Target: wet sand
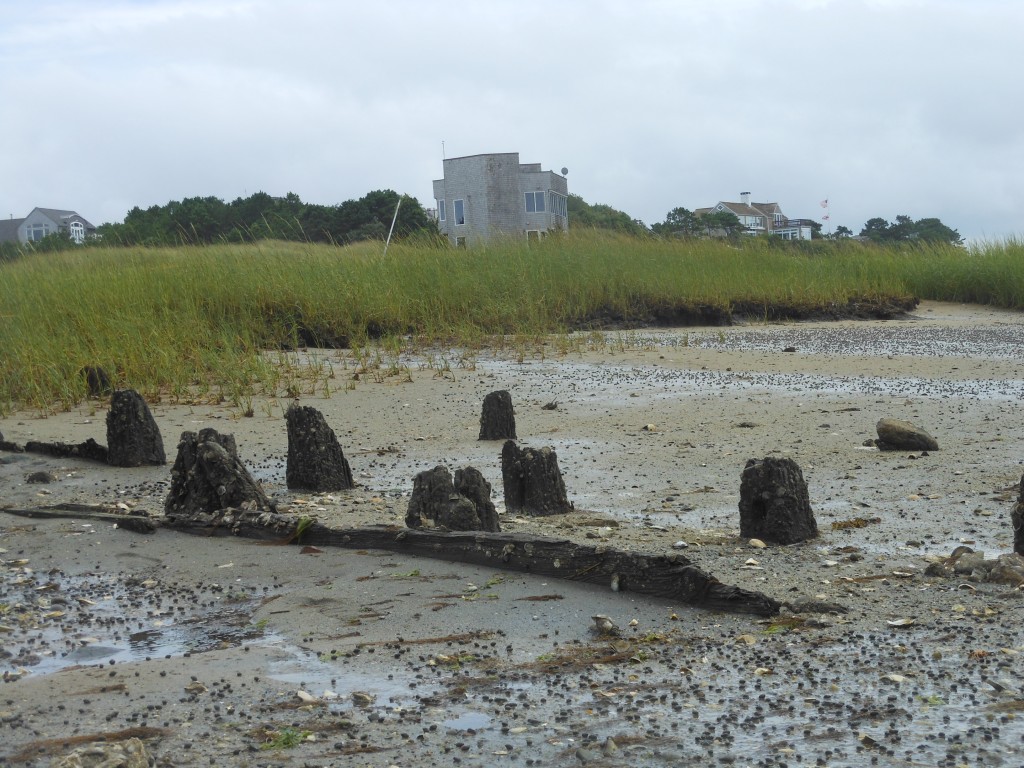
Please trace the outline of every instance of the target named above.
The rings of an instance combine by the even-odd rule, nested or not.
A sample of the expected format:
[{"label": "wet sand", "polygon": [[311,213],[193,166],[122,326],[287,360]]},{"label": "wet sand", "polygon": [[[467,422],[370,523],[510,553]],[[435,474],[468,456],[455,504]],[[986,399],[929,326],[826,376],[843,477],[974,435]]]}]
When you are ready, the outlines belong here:
[{"label": "wet sand", "polygon": [[[964,544],[993,557],[1012,548],[1009,514],[1021,475],[1024,315],[984,308],[925,303],[907,320],[614,332],[602,351],[511,360],[482,356],[443,375],[410,361],[410,376],[361,381],[347,391],[339,352],[334,396],[299,398],[323,412],[346,451],[360,489],[330,495],[293,494],[284,487],[286,436],[280,403],[257,402],[251,419],[223,405],[153,406],[171,461],[180,432],[209,426],[235,435],[241,458],[282,506],[335,526],[402,522],[414,474],[437,464],[476,466],[492,484],[504,530],[536,532],[660,553],[686,541],[685,555],[720,579],[784,599],[815,599],[843,604],[849,611],[769,623],[562,581],[376,552],[334,550],[302,555],[300,548],[159,532],[149,537],[79,520],[35,521],[0,513],[6,627],[0,758],[47,766],[69,737],[155,727],[147,742],[160,764],[263,765],[596,765],[868,765],[1016,765],[1024,761],[1024,695],[1019,677],[1021,591],[1010,586],[925,576],[928,563]],[[169,467],[122,470],[86,462],[0,453],[0,506],[26,507],[61,502],[118,504],[159,514],[167,491]],[[496,388],[512,392],[521,444],[556,448],[574,514],[545,520],[507,516],[501,505],[500,444],[476,441],[482,399]],[[803,468],[821,536],[806,544],[759,549],[738,538],[739,476],[747,459],[788,455]],[[5,440],[105,441],[105,408],[95,402],[46,420],[22,413],[0,420]],[[941,450],[928,455],[880,452],[864,445],[883,416],[913,421],[938,439]],[[621,627],[620,639],[595,635],[593,614],[607,614]],[[303,738],[295,747],[262,750],[264,743],[291,731]],[[42,486],[24,481],[34,471],[50,471],[57,481]],[[832,529],[857,518],[872,521],[861,528]]]}]

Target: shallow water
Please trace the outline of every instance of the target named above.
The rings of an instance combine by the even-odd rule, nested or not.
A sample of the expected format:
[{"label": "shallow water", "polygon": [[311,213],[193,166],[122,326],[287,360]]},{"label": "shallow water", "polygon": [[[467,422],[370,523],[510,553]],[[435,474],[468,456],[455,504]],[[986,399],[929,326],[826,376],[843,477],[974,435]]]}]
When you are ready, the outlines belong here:
[{"label": "shallow water", "polygon": [[264,598],[211,586],[174,594],[147,580],[125,580],[99,572],[76,576],[58,572],[38,573],[27,567],[5,569],[3,605],[4,645],[0,668],[5,677],[18,676],[21,668],[34,675],[45,675],[78,665],[105,665],[158,658],[168,658],[236,646],[255,641],[269,642],[261,627],[251,622],[252,615]]}]

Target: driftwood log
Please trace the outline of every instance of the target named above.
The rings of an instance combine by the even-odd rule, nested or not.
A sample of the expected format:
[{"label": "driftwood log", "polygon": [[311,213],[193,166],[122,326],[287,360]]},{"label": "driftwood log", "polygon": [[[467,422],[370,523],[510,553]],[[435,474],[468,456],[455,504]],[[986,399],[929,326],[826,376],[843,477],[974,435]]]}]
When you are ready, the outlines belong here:
[{"label": "driftwood log", "polygon": [[782,604],[769,596],[722,583],[682,556],[623,551],[602,545],[583,545],[563,539],[511,533],[470,532],[444,532],[383,526],[337,530],[303,518],[253,510],[227,509],[193,516],[169,514],[161,523],[167,528],[200,535],[237,536],[267,540],[360,549],[374,549],[596,584],[616,590],[666,598],[702,608],[767,616],[778,614]]},{"label": "driftwood log", "polygon": [[46,442],[30,441],[26,443],[23,450],[28,453],[36,453],[61,458],[76,458],[108,463],[108,451],[107,447],[97,443],[93,438],[89,438],[85,441],[77,444],[69,444],[61,442]]},{"label": "driftwood log", "polygon": [[109,506],[69,503],[61,503],[53,505],[31,508],[0,507],[0,512],[32,519],[86,519],[116,525],[119,529],[146,534],[156,532],[157,522],[146,514],[137,514],[114,512]]}]

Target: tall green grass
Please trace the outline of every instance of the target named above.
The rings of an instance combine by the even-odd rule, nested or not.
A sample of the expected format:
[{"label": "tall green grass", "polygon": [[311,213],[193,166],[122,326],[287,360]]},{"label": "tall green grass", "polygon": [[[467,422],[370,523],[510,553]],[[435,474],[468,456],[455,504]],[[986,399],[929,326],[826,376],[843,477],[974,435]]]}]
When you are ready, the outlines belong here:
[{"label": "tall green grass", "polygon": [[473,250],[453,250],[429,241],[393,244],[385,257],[378,242],[346,247],[275,242],[183,248],[96,248],[32,255],[0,266],[0,413],[27,406],[45,411],[74,405],[86,395],[80,369],[97,364],[112,374],[118,385],[134,387],[149,396],[192,397],[208,392],[237,397],[281,393],[290,387],[265,351],[317,344],[362,347],[376,339],[411,336],[418,343],[480,345],[509,334],[526,336],[564,331],[596,317],[642,320],[663,309],[763,307],[767,318],[775,307],[812,311],[862,299],[874,300],[906,296],[1024,308],[1024,244],[1015,239],[971,247],[919,246],[881,249],[853,243],[816,243],[784,248],[759,239],[736,246],[720,242],[643,239],[592,232],[577,232],[533,244],[501,242]]}]

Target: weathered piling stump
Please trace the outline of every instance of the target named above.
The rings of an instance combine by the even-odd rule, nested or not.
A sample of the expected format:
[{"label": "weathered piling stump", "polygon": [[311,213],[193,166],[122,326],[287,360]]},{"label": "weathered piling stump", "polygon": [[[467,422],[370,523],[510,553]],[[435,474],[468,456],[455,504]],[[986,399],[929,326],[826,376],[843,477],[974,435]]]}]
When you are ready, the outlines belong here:
[{"label": "weathered piling stump", "polygon": [[493,504],[490,500],[491,486],[475,468],[467,467],[456,471],[454,483],[449,469],[440,465],[416,475],[406,515],[406,526],[413,528],[432,525],[454,531],[479,531],[500,532],[498,517]]},{"label": "weathered piling stump", "polygon": [[500,390],[489,393],[484,399],[481,414],[479,440],[516,440],[516,433],[514,410],[511,395],[507,390]]},{"label": "weathered piling stump", "polygon": [[817,525],[809,501],[807,486],[799,467],[792,459],[767,457],[762,460],[751,459],[746,464],[741,477],[739,509],[740,513],[740,535],[745,538],[756,538],[768,542],[787,544],[808,540],[818,535]]},{"label": "weathered piling stump", "polygon": [[109,376],[105,370],[99,366],[86,366],[81,369],[80,374],[83,378],[85,382],[88,397],[95,398],[103,397],[111,395],[114,390]]},{"label": "weathered piling stump", "polygon": [[574,508],[567,498],[564,482],[559,468],[555,451],[549,447],[539,449],[521,448],[512,440],[507,440],[503,446],[501,460],[503,487],[506,510],[510,513],[522,513],[533,516],[544,516],[569,512]]},{"label": "weathered piling stump", "polygon": [[1018,499],[1011,512],[1011,519],[1014,535],[1014,540],[1013,551],[1024,556],[1024,476],[1021,477],[1020,488]]},{"label": "weathered piling stump", "polygon": [[937,440],[923,429],[903,420],[887,418],[883,418],[877,422],[876,429],[878,437],[874,444],[882,451],[908,450],[913,451],[934,451],[940,449]]},{"label": "weathered piling stump", "polygon": [[335,434],[319,411],[309,406],[300,406],[292,404],[285,413],[287,423],[288,449],[286,471],[286,480],[288,489],[299,489],[317,492],[327,492],[350,489],[354,486],[351,469]]},{"label": "weathered piling stump", "polygon": [[106,418],[108,461],[111,466],[132,467],[147,465],[162,465],[166,463],[166,456],[160,430],[144,398],[133,389],[116,390],[111,397],[111,406]]},{"label": "weathered piling stump", "polygon": [[197,433],[188,431],[182,433],[178,446],[176,459],[171,471],[171,487],[165,502],[165,516],[192,518],[231,507],[249,510],[276,511],[276,506],[252,477],[238,456],[234,436],[229,434],[222,435],[212,428],[204,428]]}]

